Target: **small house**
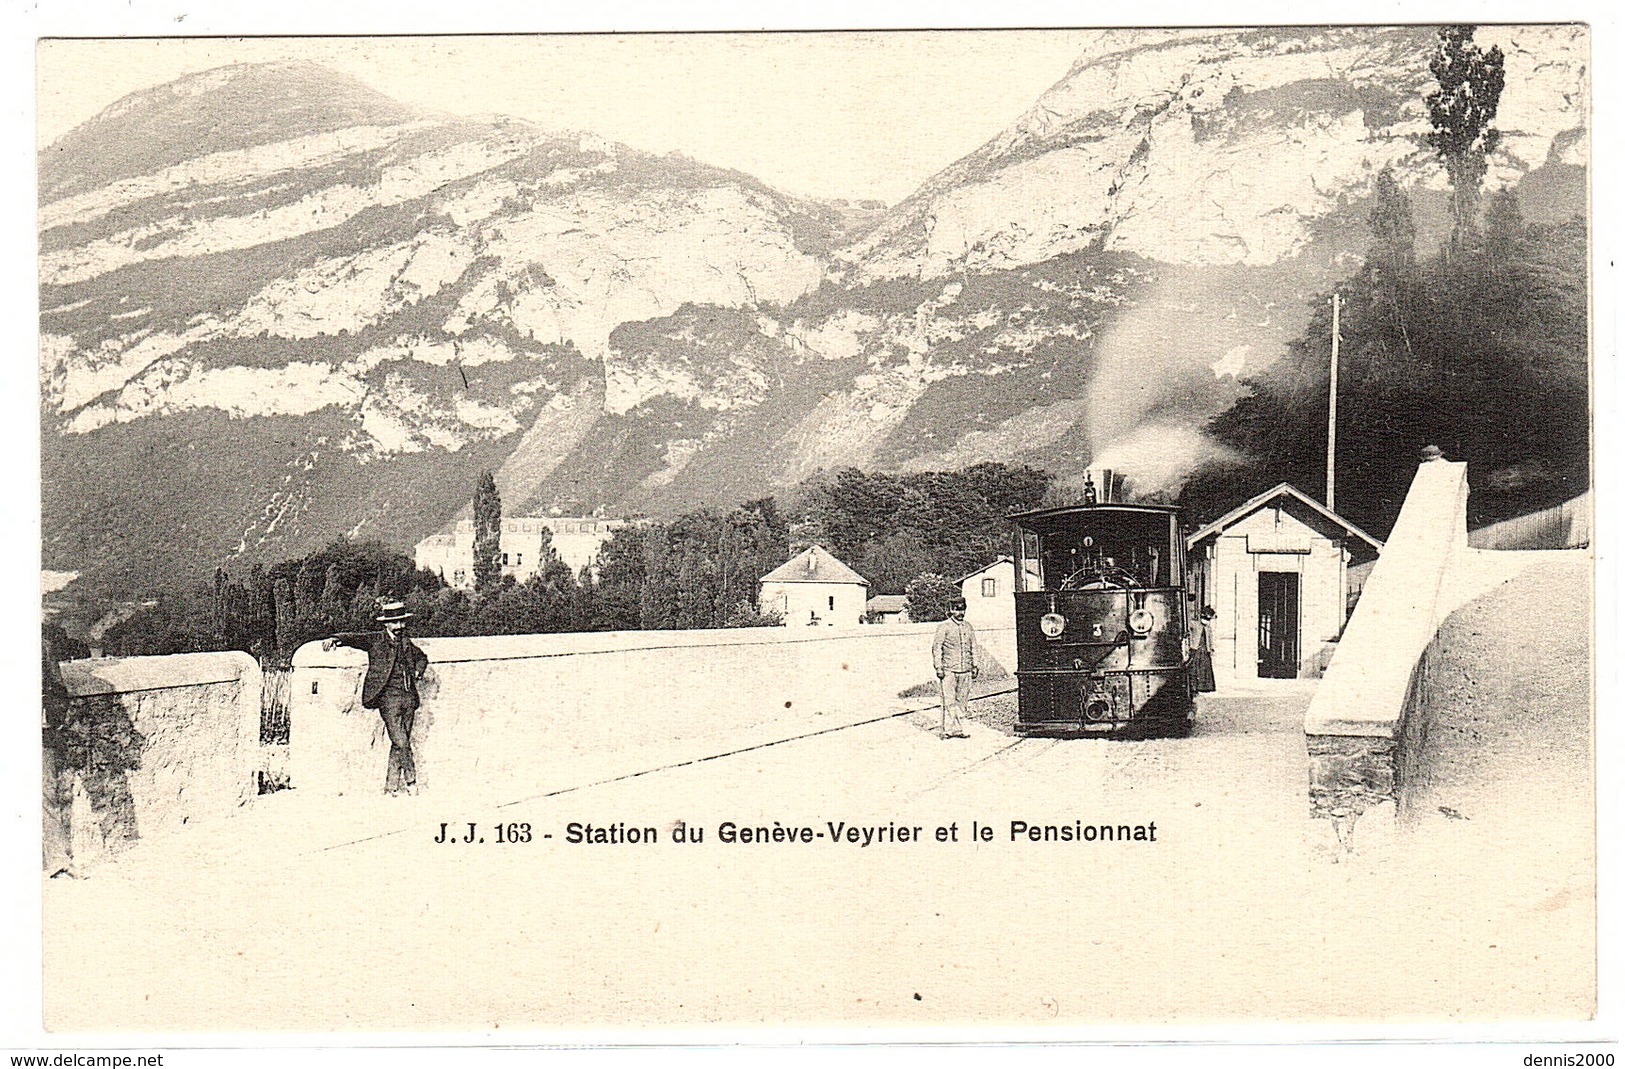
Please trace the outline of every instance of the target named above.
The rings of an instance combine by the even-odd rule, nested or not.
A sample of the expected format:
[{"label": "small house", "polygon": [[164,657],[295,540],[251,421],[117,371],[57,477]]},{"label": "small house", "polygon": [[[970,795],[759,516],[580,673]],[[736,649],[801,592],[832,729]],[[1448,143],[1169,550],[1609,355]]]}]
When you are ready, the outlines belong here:
[{"label": "small house", "polygon": [[868,599],[866,606],[866,618],[870,623],[887,624],[899,624],[911,622],[909,616],[906,595],[877,595]]},{"label": "small house", "polygon": [[863,623],[868,597],[868,581],[820,546],[813,545],[760,579],[759,611],[778,613],[786,626],[855,626]]},{"label": "small house", "polygon": [[995,561],[963,577],[958,585],[966,601],[966,620],[974,629],[1012,629],[1015,625],[1015,572],[1013,560],[1008,556],[1000,556]]},{"label": "small house", "polygon": [[1221,682],[1265,678],[1304,678],[1321,676],[1335,649],[1351,610],[1350,571],[1377,558],[1383,544],[1289,484],[1282,483],[1248,501],[1190,535],[1192,614],[1210,605],[1218,615],[1209,625],[1216,678]]}]

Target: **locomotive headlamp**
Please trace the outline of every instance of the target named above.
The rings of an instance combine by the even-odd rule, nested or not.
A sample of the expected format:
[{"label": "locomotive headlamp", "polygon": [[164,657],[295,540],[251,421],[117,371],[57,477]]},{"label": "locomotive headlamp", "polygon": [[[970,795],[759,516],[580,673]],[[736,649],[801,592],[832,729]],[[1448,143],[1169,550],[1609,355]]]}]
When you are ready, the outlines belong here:
[{"label": "locomotive headlamp", "polygon": [[1143,608],[1134,610],[1128,617],[1128,627],[1137,636],[1144,637],[1150,633],[1154,625],[1155,620],[1153,615],[1149,610]]},{"label": "locomotive headlamp", "polygon": [[1040,618],[1039,625],[1042,632],[1048,638],[1058,638],[1064,630],[1066,623],[1066,619],[1062,614],[1053,611],[1045,614]]}]

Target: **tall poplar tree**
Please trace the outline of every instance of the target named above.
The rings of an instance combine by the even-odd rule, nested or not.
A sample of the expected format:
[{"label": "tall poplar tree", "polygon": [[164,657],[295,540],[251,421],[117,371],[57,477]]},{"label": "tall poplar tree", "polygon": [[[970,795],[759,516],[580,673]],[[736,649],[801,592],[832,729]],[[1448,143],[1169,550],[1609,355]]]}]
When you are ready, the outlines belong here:
[{"label": "tall poplar tree", "polygon": [[495,589],[501,582],[500,534],[501,530],[501,502],[491,471],[485,471],[477,483],[473,501],[474,524],[473,565],[476,591],[482,593]]},{"label": "tall poplar tree", "polygon": [[1432,127],[1427,140],[1443,159],[1452,189],[1453,228],[1449,248],[1453,256],[1466,246],[1476,231],[1480,186],[1487,169],[1487,158],[1499,142],[1499,132],[1490,125],[1496,116],[1504,81],[1504,57],[1498,46],[1484,51],[1473,42],[1474,26],[1457,25],[1441,27],[1430,66],[1439,88],[1427,95],[1426,102]]}]

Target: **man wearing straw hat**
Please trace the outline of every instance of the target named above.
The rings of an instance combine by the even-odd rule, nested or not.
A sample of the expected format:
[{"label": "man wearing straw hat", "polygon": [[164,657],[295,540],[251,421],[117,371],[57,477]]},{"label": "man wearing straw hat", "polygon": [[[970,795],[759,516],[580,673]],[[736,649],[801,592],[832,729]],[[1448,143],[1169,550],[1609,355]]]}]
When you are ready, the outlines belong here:
[{"label": "man wearing straw hat", "polygon": [[409,743],[415,714],[420,704],[417,684],[426,670],[429,658],[406,635],[406,622],[412,615],[400,601],[382,601],[377,619],[384,631],[342,633],[325,640],[322,645],[327,650],[340,645],[367,651],[368,666],[361,693],[362,706],[378,710],[390,741],[390,752],[385,787],[386,794],[416,793],[416,770]]}]

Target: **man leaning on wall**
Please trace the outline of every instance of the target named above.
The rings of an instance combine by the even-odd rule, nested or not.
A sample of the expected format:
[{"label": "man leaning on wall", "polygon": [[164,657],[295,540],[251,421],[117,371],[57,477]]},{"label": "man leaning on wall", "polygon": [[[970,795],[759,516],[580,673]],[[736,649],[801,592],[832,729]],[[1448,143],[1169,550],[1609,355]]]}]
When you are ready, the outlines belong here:
[{"label": "man leaning on wall", "polygon": [[367,651],[368,665],[361,693],[362,706],[379,711],[390,742],[390,751],[384,790],[387,795],[417,794],[417,775],[411,748],[411,732],[420,701],[418,685],[428,666],[428,658],[406,634],[407,621],[414,615],[400,601],[386,601],[381,604],[377,621],[384,626],[382,631],[341,633],[324,640],[321,648],[331,650],[336,644]]}]

